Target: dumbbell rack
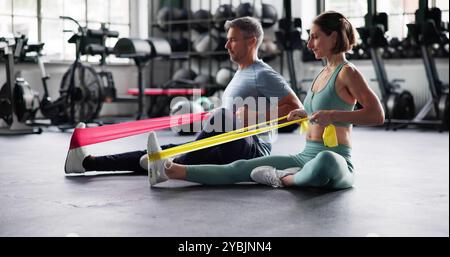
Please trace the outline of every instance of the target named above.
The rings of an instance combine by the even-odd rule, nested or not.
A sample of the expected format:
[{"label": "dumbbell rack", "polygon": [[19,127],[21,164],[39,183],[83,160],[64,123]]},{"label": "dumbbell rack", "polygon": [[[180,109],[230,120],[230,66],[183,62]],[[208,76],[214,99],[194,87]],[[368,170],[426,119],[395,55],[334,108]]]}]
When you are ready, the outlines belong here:
[{"label": "dumbbell rack", "polygon": [[[228,53],[224,47],[226,40],[226,31],[219,31],[213,22],[231,20],[236,17],[221,17],[221,19],[213,18],[215,11],[212,0],[188,0],[186,1],[179,1],[177,5],[170,1],[167,5],[159,6],[153,0],[149,4],[149,17],[154,17],[150,22],[150,28],[149,35],[164,37],[167,39],[175,38],[187,38],[187,51],[174,52],[170,61],[170,66],[169,71],[171,78],[177,68],[185,67],[190,70],[193,68],[198,68],[199,74],[206,75],[210,77],[215,77],[216,72],[223,68],[236,68],[229,58]],[[223,50],[219,49],[212,51],[198,52],[194,51],[194,45],[192,42],[196,35],[193,28],[199,24],[207,24],[208,30],[205,34],[216,37],[222,38],[223,43]],[[186,20],[173,20],[171,16],[168,21],[163,23],[168,27],[163,31],[161,30],[157,19],[158,13],[163,7],[174,8],[183,8],[187,13]],[[195,2],[200,9],[206,11],[210,14],[208,19],[199,19],[194,16],[192,10]],[[206,86],[209,95],[217,90],[223,90],[224,88],[212,82],[212,83]],[[153,80],[155,72],[155,67],[151,62],[150,67],[151,85],[155,85]],[[227,0],[219,1],[219,7],[223,4],[232,5],[236,1]],[[249,1],[255,6],[260,0]],[[183,26],[186,30],[180,30],[178,26]],[[243,3],[245,1],[240,1],[239,4]],[[206,62],[206,72],[204,70]],[[260,56],[264,59],[266,56]],[[212,43],[210,42],[210,49]],[[221,41],[219,45],[222,45]]]}]

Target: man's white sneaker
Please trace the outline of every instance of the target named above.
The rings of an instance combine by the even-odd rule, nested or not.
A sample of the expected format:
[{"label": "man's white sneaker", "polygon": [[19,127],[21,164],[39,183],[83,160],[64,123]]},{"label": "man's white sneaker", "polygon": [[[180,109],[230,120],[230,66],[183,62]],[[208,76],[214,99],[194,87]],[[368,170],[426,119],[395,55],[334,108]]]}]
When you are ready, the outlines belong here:
[{"label": "man's white sneaker", "polygon": [[281,180],[284,176],[292,175],[301,170],[297,167],[291,168],[284,170],[277,170],[273,167],[269,166],[262,166],[256,168],[252,171],[250,177],[251,175],[252,180],[260,184],[271,186],[276,188],[280,187],[284,187],[284,186]]},{"label": "man's white sneaker", "polygon": [[[65,165],[64,169],[66,174],[82,174],[86,171],[82,164],[86,156],[85,150],[82,146],[77,148],[69,150],[66,157]],[[86,128],[86,124],[81,122],[76,127],[76,128],[81,129]]]},{"label": "man's white sneaker", "polygon": [[[151,186],[152,187],[157,184],[165,181],[168,180],[167,176],[165,175],[165,171],[164,164],[166,160],[157,160],[152,162],[148,161],[148,172],[149,182]],[[157,152],[161,152],[162,150],[157,140],[156,135],[154,132],[150,132],[148,137],[147,148],[147,152],[148,154],[152,154]]]}]

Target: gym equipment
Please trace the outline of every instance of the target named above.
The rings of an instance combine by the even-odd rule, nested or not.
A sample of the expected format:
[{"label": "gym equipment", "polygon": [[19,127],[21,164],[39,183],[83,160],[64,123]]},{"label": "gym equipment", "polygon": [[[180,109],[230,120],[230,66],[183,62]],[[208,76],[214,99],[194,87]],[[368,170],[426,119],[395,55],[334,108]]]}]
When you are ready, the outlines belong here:
[{"label": "gym equipment", "polygon": [[192,25],[193,29],[200,33],[205,33],[209,31],[212,26],[212,15],[210,11],[202,9],[200,9],[194,13],[192,18],[194,21]]},{"label": "gym equipment", "polygon": [[192,13],[190,10],[182,8],[183,9],[179,9],[179,13],[177,19],[177,20],[175,23],[175,29],[181,31],[185,31],[189,28],[189,24],[186,21],[190,19],[191,16],[192,18]]},{"label": "gym equipment", "polygon": [[187,20],[189,16],[189,14],[188,10],[178,8],[170,6],[164,6],[158,11],[156,21],[157,19],[157,25],[160,30],[164,32],[176,30],[185,30],[187,29],[187,25],[183,21]]},{"label": "gym equipment", "polygon": [[406,58],[420,58],[421,54],[419,42],[417,36],[419,34],[417,30],[418,28],[414,25],[416,24],[407,24],[408,32],[407,36],[401,43],[401,45],[403,49],[403,56]]},{"label": "gym equipment", "polygon": [[265,37],[259,49],[259,55],[262,60],[266,62],[269,62],[273,60],[277,57],[282,53],[275,42],[270,38],[269,37]]},{"label": "gym equipment", "polygon": [[221,85],[219,86],[226,87],[230,83],[234,76],[235,72],[232,68],[228,67],[224,67],[219,70],[216,75],[216,84]]},{"label": "gym equipment", "polygon": [[[78,32],[68,42],[78,44],[77,51],[77,55],[75,69],[80,75],[78,77],[82,84],[90,86],[99,86],[102,91],[103,96],[100,101],[95,99],[97,104],[99,105],[98,110],[88,120],[95,118],[100,110],[102,102],[129,103],[138,103],[138,112],[135,119],[141,119],[143,111],[143,81],[142,68],[151,60],[157,58],[166,58],[170,56],[171,52],[171,48],[169,44],[166,40],[157,38],[151,38],[147,40],[131,39],[120,39],[114,48],[106,47],[105,42],[107,38],[115,38],[119,36],[118,32],[109,30],[103,23],[100,30],[94,30],[80,27],[76,20],[69,17],[61,17],[75,22],[78,26]],[[115,54],[118,58],[133,58],[138,69],[138,74],[139,92],[136,97],[135,95],[129,96],[117,96],[116,90],[112,73],[106,70],[106,57],[111,54]],[[93,55],[101,55],[100,63],[101,71],[97,72],[89,66],[78,61],[80,54]],[[70,85],[71,82],[67,80],[72,72],[70,68],[63,78],[63,85]],[[85,82],[90,79],[93,82]],[[89,95],[96,95],[92,93]]]},{"label": "gym equipment", "polygon": [[71,138],[69,150],[90,145],[141,134],[146,133],[150,131],[154,131],[166,129],[176,126],[187,124],[203,120],[209,116],[209,113],[201,113],[197,114],[187,114],[179,116],[154,118],[150,119],[127,122],[116,124],[94,127],[81,129],[76,127]]},{"label": "gym equipment", "polygon": [[231,20],[237,17],[236,16],[236,15],[234,7],[230,4],[221,4],[217,9],[213,17],[213,19],[214,25],[217,30],[221,32],[224,32],[225,30],[224,26],[227,20]]},{"label": "gym equipment", "polygon": [[194,42],[194,48],[198,53],[211,52],[215,51],[218,47],[218,42],[217,37],[213,36],[208,33],[203,33],[198,36]]},{"label": "gym equipment", "polygon": [[[143,93],[147,96],[178,96],[195,95],[193,94],[201,95],[205,94],[206,90],[198,88],[188,89],[183,88],[173,89],[151,88],[146,88]],[[138,96],[140,91],[136,88],[132,88],[127,90],[128,94],[131,95]]]},{"label": "gym equipment", "polygon": [[[291,88],[297,96],[305,95],[305,91],[298,86],[295,67],[294,56],[294,50],[299,50],[303,49],[304,44],[301,38],[302,30],[302,21],[300,18],[292,19],[292,4],[291,0],[283,0],[285,11],[285,17],[279,21],[279,30],[275,34],[278,42],[281,49],[285,52],[287,61]],[[298,124],[294,124],[288,127],[284,127],[278,130],[281,133],[290,133],[298,128]]]},{"label": "gym equipment", "polygon": [[439,78],[434,58],[432,57],[430,49],[433,44],[439,44],[441,40],[440,33],[442,31],[441,12],[439,8],[428,8],[428,0],[419,0],[419,9],[415,12],[416,24],[408,24],[408,28],[412,30],[407,32],[412,34],[410,36],[420,44],[421,55],[424,64],[431,97],[410,123],[410,124],[421,125],[436,125],[440,131],[449,130],[449,88],[448,84],[444,84]]},{"label": "gym equipment", "polygon": [[278,20],[278,13],[276,9],[273,5],[263,3],[262,6],[261,21],[263,28],[269,28],[276,24]]},{"label": "gym equipment", "polygon": [[194,78],[194,83],[200,86],[201,87],[206,87],[208,88],[213,86],[214,82],[214,78],[212,76],[203,74],[201,74]]},{"label": "gym equipment", "polygon": [[415,106],[413,96],[409,91],[401,89],[399,82],[404,82],[404,80],[396,79],[392,81],[389,81],[382,57],[382,51],[389,45],[385,35],[388,28],[388,17],[386,13],[369,13],[365,17],[365,27],[357,29],[363,44],[369,48],[372,61],[375,71],[376,77],[381,95],[381,101],[385,109],[386,123],[389,129],[392,120],[396,120],[396,124],[407,124],[410,119],[412,119],[415,114]]},{"label": "gym equipment", "polygon": [[219,59],[221,60],[225,58],[225,59],[229,57],[225,50],[226,38],[223,37],[214,33],[210,32],[211,33],[204,33],[199,35],[194,42],[194,47],[195,51],[201,54],[205,54],[206,55],[215,53],[214,54],[214,58]]},{"label": "gym equipment", "polygon": [[255,6],[251,3],[249,2],[245,2],[239,4],[235,11],[236,13],[236,17],[239,18],[248,16],[258,18],[258,20],[261,16],[262,7],[260,6]]},{"label": "gym equipment", "polygon": [[143,70],[150,60],[158,58],[169,58],[172,52],[170,45],[165,39],[159,38],[150,38],[146,40],[142,39],[132,38],[120,38],[114,47],[114,52],[117,57],[122,58],[128,58],[133,59],[138,70],[138,112],[136,118],[137,120],[141,119],[143,115],[144,105],[144,85],[145,83],[143,74]]},{"label": "gym equipment", "polygon": [[[61,105],[59,111],[65,111],[61,109],[70,109],[65,122],[63,112],[55,118],[50,117],[52,124],[67,123],[73,126],[79,122],[89,122],[94,120],[97,116],[101,109],[104,98],[104,87],[102,83],[102,79],[92,67],[86,64],[81,63],[80,59],[81,55],[87,54],[98,53],[105,57],[110,49],[102,46],[103,35],[107,37],[107,31],[98,30],[91,30],[81,26],[77,20],[67,16],[59,16],[64,20],[69,20],[73,22],[77,25],[78,29],[67,42],[75,44],[75,60],[63,76],[60,86],[60,91],[61,97],[56,101],[61,100]],[[112,80],[106,73],[105,80]],[[41,71],[44,77],[45,72],[41,67]],[[65,30],[64,32],[73,32]]]},{"label": "gym equipment", "polygon": [[[302,61],[305,62],[310,62],[317,61],[313,52],[307,47],[307,43],[306,40],[303,44],[301,51],[302,51]],[[349,54],[349,58],[350,56],[353,60],[354,58],[353,54],[352,54],[354,51],[354,49],[353,49],[351,54]],[[310,35],[310,30],[307,30],[307,34]]]},{"label": "gym equipment", "polygon": [[182,68],[175,72],[173,76],[172,77],[172,81],[176,83],[189,83],[193,81],[197,76],[197,75],[193,70],[189,69]]},{"label": "gym equipment", "polygon": [[192,43],[190,40],[184,37],[179,37],[181,38],[171,38],[168,40],[170,44],[173,53],[174,52],[188,52]]},{"label": "gym equipment", "polygon": [[283,18],[279,20],[279,31],[276,31],[276,35],[277,41],[280,45],[283,50],[293,49],[291,50],[302,50],[304,46],[304,42],[301,38],[302,32],[302,22],[301,18],[296,18],[288,20],[287,18]]},{"label": "gym equipment", "polygon": [[[87,122],[95,118],[101,107],[102,100],[102,89],[98,78],[93,70],[88,68],[84,69],[78,69],[74,71],[74,67],[78,67],[79,57],[64,75],[59,92],[60,96],[54,101],[50,98],[47,83],[47,81],[50,77],[46,74],[45,67],[41,59],[44,43],[34,44],[28,44],[28,39],[23,36],[16,38],[16,47],[15,51],[22,62],[26,57],[29,52],[35,54],[33,60],[37,62],[41,72],[41,78],[44,91],[44,95],[39,102],[39,106],[35,108],[33,105],[34,100],[38,98],[38,94],[33,91],[25,82],[21,83],[14,91],[16,102],[20,104],[17,110],[23,122],[27,122],[33,125],[57,125],[60,129],[64,129],[61,125],[67,125],[71,127],[76,123],[82,121]],[[50,124],[38,123],[35,115],[38,110],[40,110],[44,118],[50,120]],[[88,42],[79,40],[77,45],[77,49],[82,46],[85,52]]]},{"label": "gym equipment", "polygon": [[[267,132],[278,128],[279,129],[296,124],[301,124],[302,130],[303,132],[307,130],[307,126],[308,118],[301,119],[280,124],[276,124],[281,120],[285,120],[287,116],[281,118],[268,121],[255,125],[233,131],[215,136],[199,140],[193,142],[178,146],[154,153],[148,153],[148,162],[164,159],[191,152],[219,145],[255,135]],[[324,145],[328,147],[335,147],[338,145],[335,126],[330,125],[325,128],[324,134],[323,132]],[[274,123],[276,125],[269,125]]]},{"label": "gym equipment", "polygon": [[100,59],[99,64],[101,70],[97,73],[102,83],[103,88],[103,92],[104,102],[133,102],[132,99],[127,99],[119,98],[117,94],[112,73],[106,70],[106,60],[107,56],[113,54],[113,48],[107,47],[106,44],[106,40],[109,38],[118,38],[119,34],[117,31],[110,31],[103,22],[99,30],[89,29],[86,30],[86,37],[80,37],[79,40],[81,40],[80,49],[80,53],[83,55],[88,55],[92,56],[99,55]]},{"label": "gym equipment", "polygon": [[403,47],[400,40],[396,37],[394,37],[390,39],[387,47],[385,47],[382,55],[383,59],[400,59],[404,57],[403,52]]},{"label": "gym equipment", "polygon": [[[156,89],[147,89],[144,91],[145,95],[155,96],[152,100],[152,104],[147,111],[149,117],[165,116],[170,114],[170,108],[171,101],[174,96],[183,96],[187,98],[197,98],[201,96],[208,96],[214,93],[217,89],[213,82],[213,77],[206,75],[197,75],[192,69],[181,68],[174,73],[171,80],[167,81],[160,90],[161,94],[157,94]],[[165,92],[165,94],[161,93]]]},{"label": "gym equipment", "polygon": [[[14,135],[27,134],[40,133],[43,131],[39,128],[37,129],[23,124],[27,117],[22,116],[24,113],[28,113],[29,108],[33,109],[35,107],[29,105],[31,99],[27,98],[23,98],[17,99],[18,90],[24,90],[21,95],[25,96],[25,90],[30,90],[28,84],[23,80],[13,80],[14,76],[14,56],[13,47],[15,43],[13,39],[0,38],[0,55],[5,61],[6,66],[5,68],[7,81],[0,90],[0,118],[4,120],[7,126],[4,128],[0,128],[0,135]],[[34,94],[30,96],[34,99]],[[24,101],[17,101],[22,100]]]},{"label": "gym equipment", "polygon": [[[202,113],[205,111],[200,103],[186,100],[182,100],[171,105],[170,110],[170,116],[176,116],[193,113],[194,114]],[[197,121],[199,122],[194,122],[190,124],[180,125],[182,126],[176,126],[172,127],[172,130],[182,136],[192,135],[195,134],[201,130],[201,121]]]}]

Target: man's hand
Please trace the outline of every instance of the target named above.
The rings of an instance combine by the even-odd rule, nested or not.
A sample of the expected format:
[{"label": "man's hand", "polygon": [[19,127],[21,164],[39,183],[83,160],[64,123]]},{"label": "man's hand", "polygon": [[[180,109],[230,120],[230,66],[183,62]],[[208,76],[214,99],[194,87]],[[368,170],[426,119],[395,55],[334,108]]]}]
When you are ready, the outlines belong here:
[{"label": "man's hand", "polygon": [[[258,120],[258,113],[254,111],[249,110],[247,106],[243,106],[245,107],[240,107],[236,112],[236,116],[244,125],[244,127],[248,127],[250,125],[255,125]],[[249,119],[250,116],[250,121]]]}]

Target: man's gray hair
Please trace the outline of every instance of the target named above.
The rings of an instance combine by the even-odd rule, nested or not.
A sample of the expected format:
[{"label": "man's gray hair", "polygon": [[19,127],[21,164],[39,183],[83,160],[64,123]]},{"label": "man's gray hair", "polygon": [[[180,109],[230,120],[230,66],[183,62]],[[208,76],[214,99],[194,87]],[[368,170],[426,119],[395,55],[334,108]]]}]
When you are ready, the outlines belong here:
[{"label": "man's gray hair", "polygon": [[260,47],[263,41],[264,36],[264,32],[261,24],[260,21],[255,18],[251,17],[241,17],[243,18],[238,18],[230,21],[226,21],[225,26],[225,30],[227,31],[231,28],[237,28],[244,33],[244,37],[248,38],[252,37],[256,37],[257,41],[257,49]]}]

